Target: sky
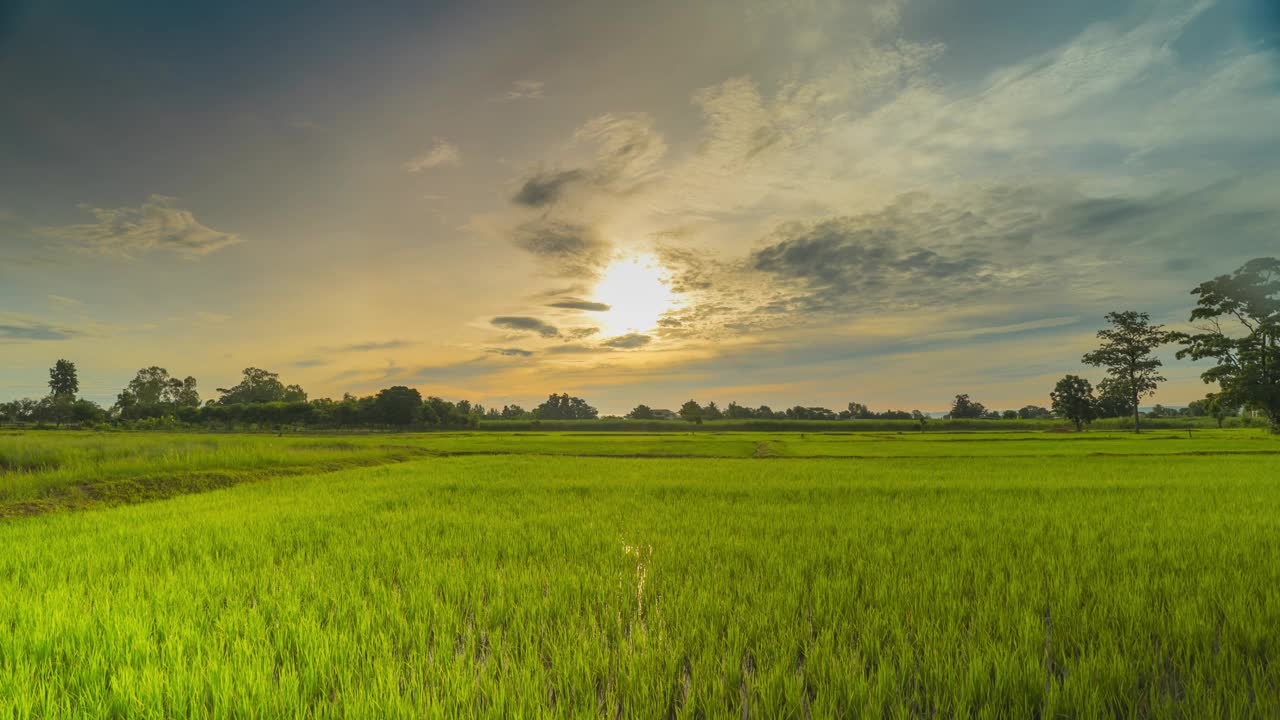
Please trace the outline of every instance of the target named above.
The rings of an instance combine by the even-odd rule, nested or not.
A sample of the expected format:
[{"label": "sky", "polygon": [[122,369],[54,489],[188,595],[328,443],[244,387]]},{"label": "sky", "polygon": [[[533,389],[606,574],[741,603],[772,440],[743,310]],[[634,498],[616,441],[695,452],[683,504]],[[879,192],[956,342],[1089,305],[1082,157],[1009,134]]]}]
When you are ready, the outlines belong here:
[{"label": "sky", "polygon": [[[83,395],[108,405],[139,368],[156,365],[197,378],[206,399],[250,366],[269,369],[318,398],[406,385],[453,400],[531,406],[553,391],[579,394],[606,413],[700,402],[940,410],[959,392],[998,409],[1047,404],[1054,381],[1066,373],[1102,378],[1080,362],[1109,310],[1138,309],[1175,328],[1188,320],[1194,286],[1256,257],[1280,254],[1280,10],[1275,0],[1085,0],[1068,4],[999,0],[780,0],[609,2],[84,2],[1,0],[0,25],[0,399],[44,395],[49,365],[64,356],[79,365]],[[1179,406],[1205,394],[1197,365],[1177,360],[1164,350],[1168,381],[1150,401]]]}]

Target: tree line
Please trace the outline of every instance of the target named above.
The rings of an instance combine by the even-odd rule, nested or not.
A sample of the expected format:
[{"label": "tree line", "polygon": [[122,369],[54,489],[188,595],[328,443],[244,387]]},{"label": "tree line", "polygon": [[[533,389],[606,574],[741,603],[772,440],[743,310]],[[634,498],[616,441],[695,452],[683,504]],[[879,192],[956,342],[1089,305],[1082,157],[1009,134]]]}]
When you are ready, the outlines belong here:
[{"label": "tree line", "polygon": [[[1065,419],[1081,430],[1098,418],[1131,417],[1135,433],[1141,430],[1140,402],[1165,382],[1156,350],[1177,343],[1176,357],[1213,361],[1214,365],[1202,373],[1203,382],[1218,388],[1180,410],[1156,405],[1147,417],[1213,417],[1219,424],[1244,410],[1262,413],[1274,432],[1280,432],[1280,259],[1259,257],[1231,273],[1200,284],[1191,292],[1198,299],[1190,316],[1192,332],[1174,332],[1151,322],[1149,314],[1132,310],[1107,313],[1107,327],[1098,332],[1099,347],[1080,358],[1085,365],[1104,369],[1105,377],[1096,385],[1080,375],[1067,374],[1050,390],[1050,407],[1028,405],[1016,410],[996,411],[962,393],[955,396],[946,419]],[[299,385],[285,385],[276,373],[253,367],[244,369],[239,384],[216,390],[220,397],[202,402],[195,377],[172,377],[166,369],[154,366],[139,370],[109,409],[79,397],[78,370],[73,362],[60,358],[50,370],[47,397],[0,403],[0,421],[15,423],[81,424],[121,423],[139,427],[177,423],[231,428],[249,425],[354,428],[476,427],[483,420],[595,420],[600,413],[580,397],[552,393],[546,401],[528,411],[516,404],[489,408],[463,400],[451,402],[405,386],[388,387],[370,396],[310,399]],[[624,416],[630,420],[682,420],[692,423],[721,420],[914,420],[923,427],[930,418],[920,410],[874,410],[854,401],[841,410],[799,405],[779,410],[764,406],[701,404],[691,399],[673,411],[640,404]]]}]

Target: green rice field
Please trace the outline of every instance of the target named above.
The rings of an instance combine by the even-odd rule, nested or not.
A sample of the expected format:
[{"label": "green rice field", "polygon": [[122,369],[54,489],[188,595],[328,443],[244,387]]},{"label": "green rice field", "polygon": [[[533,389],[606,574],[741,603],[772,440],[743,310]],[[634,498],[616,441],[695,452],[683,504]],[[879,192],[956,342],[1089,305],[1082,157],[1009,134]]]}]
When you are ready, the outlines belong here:
[{"label": "green rice field", "polygon": [[482,433],[328,436],[35,432],[0,435],[0,584],[0,717],[27,718],[917,718],[1280,718],[1280,438],[1244,428],[1120,433]]}]

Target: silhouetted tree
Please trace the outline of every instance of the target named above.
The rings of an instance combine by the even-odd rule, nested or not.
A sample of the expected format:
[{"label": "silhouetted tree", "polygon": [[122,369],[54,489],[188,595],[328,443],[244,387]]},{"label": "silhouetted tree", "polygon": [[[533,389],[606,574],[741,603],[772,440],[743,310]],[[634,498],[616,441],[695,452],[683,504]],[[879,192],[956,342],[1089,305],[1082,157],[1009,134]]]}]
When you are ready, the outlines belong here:
[{"label": "silhouetted tree", "polygon": [[648,405],[640,404],[635,407],[631,412],[626,415],[626,419],[639,420],[650,420],[654,419],[653,411]]},{"label": "silhouetted tree", "polygon": [[1074,422],[1077,432],[1082,430],[1084,425],[1092,422],[1096,416],[1096,404],[1091,383],[1087,379],[1073,375],[1068,375],[1058,381],[1051,395],[1053,411],[1060,416]]},{"label": "silhouetted tree", "polygon": [[418,390],[404,386],[395,386],[378,391],[373,404],[378,417],[384,424],[399,426],[407,426],[419,421],[422,416],[423,398]]},{"label": "silhouetted tree", "polygon": [[958,394],[954,399],[949,416],[952,419],[980,419],[986,412],[985,405],[971,400],[969,394]]},{"label": "silhouetted tree", "polygon": [[[1233,405],[1246,405],[1260,410],[1269,420],[1272,432],[1280,433],[1280,258],[1256,258],[1229,275],[1223,275],[1199,285],[1192,293],[1198,297],[1197,306],[1192,312],[1191,321],[1198,324],[1194,333],[1178,333],[1175,338],[1183,344],[1176,357],[1198,360],[1212,358],[1218,363],[1200,376],[1207,383],[1218,383],[1223,400]],[[1230,329],[1222,327],[1225,319]]]},{"label": "silhouetted tree", "polygon": [[1102,380],[1097,387],[1097,410],[1099,418],[1120,418],[1133,416],[1135,406],[1124,383],[1109,377]]},{"label": "silhouetted tree", "polygon": [[78,393],[79,387],[77,369],[73,362],[59,358],[49,372],[50,379],[48,384],[51,396],[73,398]]},{"label": "silhouetted tree", "polygon": [[180,380],[169,375],[168,371],[163,368],[153,366],[139,370],[127,386],[118,394],[115,410],[121,418],[127,420],[174,415],[182,408],[194,408],[199,406],[200,401],[195,378],[190,377]]},{"label": "silhouetted tree", "polygon": [[1020,409],[1017,414],[1020,419],[1029,420],[1048,418],[1052,412],[1046,408],[1032,405],[1028,405]]},{"label": "silhouetted tree", "polygon": [[280,402],[305,402],[307,396],[298,385],[285,386],[279,379],[278,374],[257,368],[250,367],[243,370],[243,377],[240,383],[230,389],[216,388],[223,396],[217,401],[223,405]]},{"label": "silhouetted tree", "polygon": [[1163,326],[1150,324],[1149,314],[1133,311],[1107,313],[1106,318],[1112,327],[1099,331],[1097,335],[1103,342],[1100,348],[1084,355],[1083,363],[1106,368],[1109,375],[1125,392],[1132,405],[1135,433],[1140,432],[1140,416],[1138,406],[1142,397],[1152,394],[1164,377],[1157,372],[1163,363],[1151,353],[1174,338],[1171,333],[1164,331]]},{"label": "silhouetted tree", "polygon": [[703,411],[702,407],[695,401],[691,399],[683,404],[678,412],[681,418],[690,423],[700,424],[704,421],[702,415]]},{"label": "silhouetted tree", "polygon": [[597,419],[598,411],[581,398],[571,396],[566,393],[558,395],[554,394],[550,395],[547,400],[534,410],[534,415],[540,419]]}]

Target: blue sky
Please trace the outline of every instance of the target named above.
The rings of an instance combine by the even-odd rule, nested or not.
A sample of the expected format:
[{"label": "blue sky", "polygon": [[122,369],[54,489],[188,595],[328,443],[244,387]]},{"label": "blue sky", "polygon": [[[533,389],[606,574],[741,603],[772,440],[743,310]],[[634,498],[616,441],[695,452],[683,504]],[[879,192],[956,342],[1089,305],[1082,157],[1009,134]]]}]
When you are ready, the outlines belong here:
[{"label": "blue sky", "polygon": [[[206,398],[248,366],[266,367],[322,396],[406,383],[445,397],[528,404],[552,391],[577,392],[608,411],[700,400],[939,409],[960,391],[998,408],[1044,403],[1055,378],[1077,371],[1107,310],[1137,308],[1170,325],[1186,321],[1192,286],[1257,256],[1278,254],[1276,174],[1280,163],[1280,12],[1263,0],[1042,3],[917,0],[749,2],[694,3],[243,3],[197,4],[9,2],[0,16],[0,397],[38,396],[54,359],[77,361],[88,396],[108,403],[138,368],[155,364],[198,378]],[[1172,362],[1156,402],[1179,405],[1204,394],[1194,366]]]}]

